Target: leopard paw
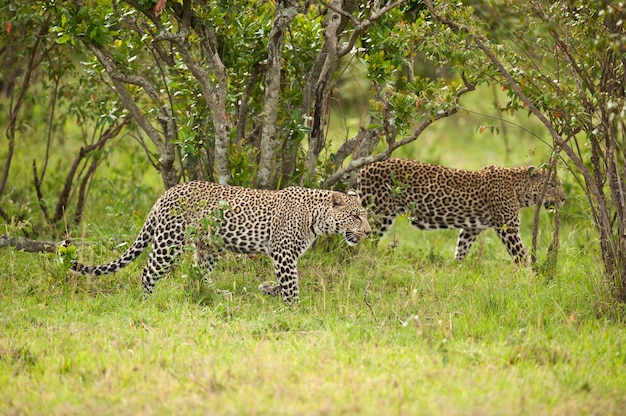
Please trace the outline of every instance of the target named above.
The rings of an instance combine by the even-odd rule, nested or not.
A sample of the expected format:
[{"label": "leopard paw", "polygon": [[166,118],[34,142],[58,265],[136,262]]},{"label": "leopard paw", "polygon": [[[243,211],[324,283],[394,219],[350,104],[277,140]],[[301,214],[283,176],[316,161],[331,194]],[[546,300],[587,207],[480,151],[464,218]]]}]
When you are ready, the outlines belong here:
[{"label": "leopard paw", "polygon": [[275,296],[277,296],[281,294],[281,288],[279,284],[274,282],[272,282],[266,281],[268,282],[263,282],[258,288],[260,292],[266,295]]}]

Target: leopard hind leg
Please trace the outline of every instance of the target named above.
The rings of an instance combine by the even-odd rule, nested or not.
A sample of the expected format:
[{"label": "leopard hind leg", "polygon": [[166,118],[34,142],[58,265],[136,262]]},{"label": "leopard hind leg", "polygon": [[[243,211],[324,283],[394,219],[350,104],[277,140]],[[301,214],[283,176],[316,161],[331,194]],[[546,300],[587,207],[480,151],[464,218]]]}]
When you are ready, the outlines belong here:
[{"label": "leopard hind leg", "polygon": [[463,260],[471,247],[476,240],[479,235],[482,231],[482,229],[476,228],[464,228],[460,230],[458,237],[455,252],[455,259],[459,261]]},{"label": "leopard hind leg", "polygon": [[170,271],[173,263],[180,253],[182,248],[179,246],[172,246],[165,249],[153,249],[150,254],[148,261],[142,272],[142,286],[146,294],[152,293],[157,281]]},{"label": "leopard hind leg", "polygon": [[153,246],[147,263],[142,272],[142,285],[144,293],[148,294],[152,293],[157,281],[170,271],[174,262],[181,252],[184,244],[184,236],[180,235],[181,233],[174,232],[168,233],[164,232],[163,235],[169,236],[169,240],[158,235],[154,237]]}]

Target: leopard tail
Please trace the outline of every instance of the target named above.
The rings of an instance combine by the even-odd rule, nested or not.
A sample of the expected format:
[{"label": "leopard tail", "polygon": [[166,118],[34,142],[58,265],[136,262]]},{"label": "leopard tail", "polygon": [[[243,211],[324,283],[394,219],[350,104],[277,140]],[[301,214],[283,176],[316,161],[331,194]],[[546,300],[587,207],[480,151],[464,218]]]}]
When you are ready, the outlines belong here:
[{"label": "leopard tail", "polygon": [[71,270],[76,273],[87,276],[99,276],[114,273],[125,267],[137,258],[143,252],[153,239],[154,233],[156,226],[156,214],[151,210],[144,224],[135,240],[129,248],[117,259],[106,264],[90,266],[75,262]]}]

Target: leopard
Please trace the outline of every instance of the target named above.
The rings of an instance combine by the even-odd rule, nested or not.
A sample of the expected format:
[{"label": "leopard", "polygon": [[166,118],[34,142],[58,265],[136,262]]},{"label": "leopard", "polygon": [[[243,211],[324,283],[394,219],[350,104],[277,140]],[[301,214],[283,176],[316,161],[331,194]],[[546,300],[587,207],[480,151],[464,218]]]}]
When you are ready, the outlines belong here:
[{"label": "leopard", "polygon": [[333,234],[340,234],[348,245],[353,246],[372,232],[365,211],[355,190],[342,192],[293,186],[278,190],[266,190],[219,184],[207,181],[190,181],[170,188],[159,197],[149,212],[135,240],[119,258],[106,264],[88,266],[75,261],[72,267],[73,272],[81,275],[98,276],[114,273],[130,264],[151,244],[152,248],[142,272],[141,283],[145,294],[152,293],[156,283],[170,271],[176,259],[186,247],[193,247],[195,265],[205,279],[212,271],[224,249],[240,254],[265,254],[271,258],[277,282],[265,282],[258,287],[262,294],[279,296],[287,303],[298,303],[299,297],[297,262],[319,236]]},{"label": "leopard", "polygon": [[369,213],[373,240],[378,242],[398,216],[406,214],[411,225],[421,230],[460,229],[455,250],[455,260],[462,261],[482,231],[492,227],[514,261],[520,264],[527,264],[527,253],[520,234],[520,209],[538,204],[543,191],[543,205],[550,210],[562,205],[566,197],[560,180],[555,174],[554,181],[548,181],[550,173],[548,169],[531,166],[515,167],[488,166],[478,170],[456,169],[409,159],[390,158],[385,160],[372,163],[361,168],[357,175],[357,192]]}]

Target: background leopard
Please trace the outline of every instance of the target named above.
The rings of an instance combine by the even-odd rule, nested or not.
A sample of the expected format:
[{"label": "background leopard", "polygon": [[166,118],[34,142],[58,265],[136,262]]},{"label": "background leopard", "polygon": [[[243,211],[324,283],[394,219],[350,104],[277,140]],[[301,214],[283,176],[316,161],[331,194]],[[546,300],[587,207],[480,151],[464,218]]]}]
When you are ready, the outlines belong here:
[{"label": "background leopard", "polygon": [[278,284],[264,284],[259,288],[266,294],[276,295],[280,293],[285,301],[297,301],[299,294],[297,270],[297,260],[309,247],[318,236],[326,234],[341,234],[349,245],[353,245],[371,232],[366,213],[354,191],[344,194],[337,192],[296,187],[290,187],[280,191],[260,190],[214,184],[209,182],[193,181],[169,189],[154,204],[136,240],[117,260],[99,266],[87,266],[79,263],[75,264],[74,270],[83,275],[101,275],[113,273],[128,265],[151,243],[153,247],[142,273],[142,286],[147,293],[151,293],[156,283],[168,272],[174,259],[182,250],[185,244],[194,244],[196,264],[206,273],[211,273],[223,248],[238,253],[265,253],[272,258]]},{"label": "background leopard", "polygon": [[[360,170],[357,180],[358,193],[368,211],[375,236],[380,237],[385,233],[398,215],[408,213],[412,225],[423,230],[460,228],[455,254],[455,259],[462,260],[478,236],[484,229],[493,228],[516,263],[525,261],[526,251],[520,235],[520,209],[537,203],[548,174],[547,170],[530,167],[520,167],[514,168],[491,166],[475,171],[448,168],[416,161],[393,158],[366,166]],[[559,205],[566,199],[560,183],[556,178],[557,185],[548,184],[544,197],[544,206]]]}]

